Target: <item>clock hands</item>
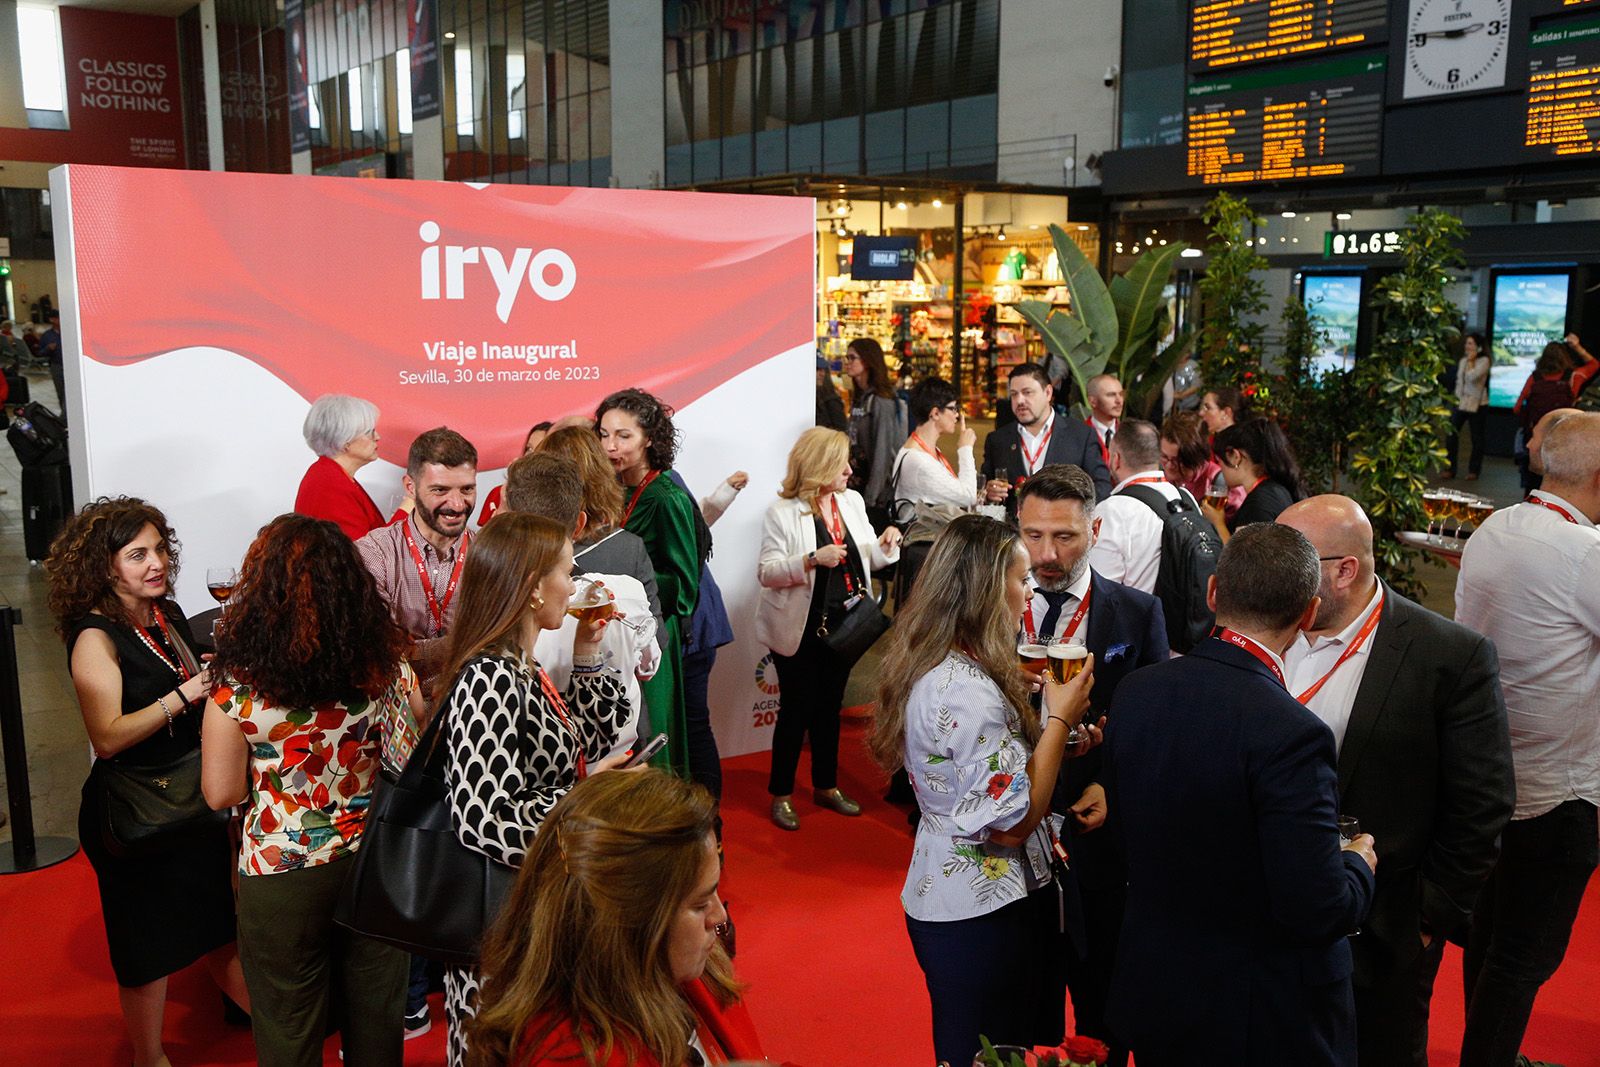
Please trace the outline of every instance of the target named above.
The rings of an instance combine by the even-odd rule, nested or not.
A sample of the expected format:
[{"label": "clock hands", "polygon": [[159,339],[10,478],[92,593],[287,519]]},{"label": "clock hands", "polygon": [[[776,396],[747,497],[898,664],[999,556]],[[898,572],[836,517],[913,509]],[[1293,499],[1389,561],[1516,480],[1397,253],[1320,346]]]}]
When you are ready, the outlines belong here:
[{"label": "clock hands", "polygon": [[1469,34],[1483,30],[1486,24],[1482,22],[1478,22],[1465,26],[1442,30],[1416,32],[1411,35],[1415,38],[1426,38],[1459,39]]}]

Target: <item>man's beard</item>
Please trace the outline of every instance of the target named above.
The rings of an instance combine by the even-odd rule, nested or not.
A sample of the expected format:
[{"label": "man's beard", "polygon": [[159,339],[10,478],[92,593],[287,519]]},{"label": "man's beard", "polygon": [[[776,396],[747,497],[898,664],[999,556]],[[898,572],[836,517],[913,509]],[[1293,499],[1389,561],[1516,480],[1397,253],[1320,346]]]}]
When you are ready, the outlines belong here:
[{"label": "man's beard", "polygon": [[[430,511],[419,500],[415,509],[419,520],[422,524],[441,536],[446,537],[458,537],[464,532],[466,515],[462,516],[462,527],[452,532],[443,529],[439,517],[439,512],[443,509],[443,505]],[[470,509],[466,514],[470,516]]]},{"label": "man's beard", "polygon": [[1080,579],[1089,566],[1086,552],[1065,576],[1059,579],[1045,579],[1036,570],[1033,575],[1036,587],[1052,592],[1061,592],[1067,590]]}]

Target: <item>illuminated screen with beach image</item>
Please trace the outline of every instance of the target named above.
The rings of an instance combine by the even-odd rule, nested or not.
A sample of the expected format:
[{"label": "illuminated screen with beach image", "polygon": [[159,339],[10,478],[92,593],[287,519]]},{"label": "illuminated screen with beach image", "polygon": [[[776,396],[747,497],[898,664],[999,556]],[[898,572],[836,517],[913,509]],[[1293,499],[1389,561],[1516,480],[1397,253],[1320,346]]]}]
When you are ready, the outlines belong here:
[{"label": "illuminated screen with beach image", "polygon": [[1318,370],[1349,370],[1354,362],[1361,304],[1361,274],[1307,274],[1303,283],[1303,301],[1321,333],[1320,343],[1312,364]]},{"label": "illuminated screen with beach image", "polygon": [[1570,276],[1565,273],[1547,274],[1508,274],[1495,276],[1494,285],[1494,308],[1491,332],[1493,363],[1490,378],[1490,405],[1500,407],[1512,407],[1546,343],[1561,340],[1566,333],[1567,311]]}]

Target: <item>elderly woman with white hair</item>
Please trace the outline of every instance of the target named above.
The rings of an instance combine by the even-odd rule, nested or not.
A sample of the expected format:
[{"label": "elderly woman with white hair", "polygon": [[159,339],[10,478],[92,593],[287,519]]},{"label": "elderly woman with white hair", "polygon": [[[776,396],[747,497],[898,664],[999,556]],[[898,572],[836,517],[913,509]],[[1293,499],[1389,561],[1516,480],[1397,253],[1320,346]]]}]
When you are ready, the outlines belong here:
[{"label": "elderly woman with white hair", "polygon": [[315,400],[302,427],[305,441],[318,457],[301,480],[294,507],[296,513],[333,522],[353,541],[387,524],[375,503],[354,476],[357,470],[377,458],[378,431],[376,427],[379,409],[366,399],[329,393]]}]

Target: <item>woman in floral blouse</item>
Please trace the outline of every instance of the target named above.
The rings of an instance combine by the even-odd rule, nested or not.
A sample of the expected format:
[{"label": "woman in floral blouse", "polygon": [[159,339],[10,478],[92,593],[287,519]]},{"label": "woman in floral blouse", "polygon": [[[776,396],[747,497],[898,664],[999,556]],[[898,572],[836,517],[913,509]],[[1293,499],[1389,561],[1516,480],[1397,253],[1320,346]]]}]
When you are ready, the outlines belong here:
[{"label": "woman in floral blouse", "polygon": [[207,801],[216,809],[247,801],[238,895],[239,950],[253,1006],[252,1025],[258,1062],[264,1065],[321,1065],[330,990],[338,988],[344,999],[341,1046],[352,1064],[400,1064],[402,1056],[402,1015],[407,958],[401,951],[333,926],[332,915],[362,835],[386,731],[421,707],[416,678],[402,657],[406,642],[352,544],[333,522],[285,514],[264,528],[246,555],[237,589],[228,606],[211,672],[219,681],[205,712],[202,737],[202,782]]},{"label": "woman in floral blouse", "polygon": [[1045,682],[1043,723],[1029,701],[1029,682],[1018,666],[1016,638],[1028,591],[1029,559],[1013,528],[983,516],[962,516],[952,521],[934,544],[910,599],[897,617],[886,652],[870,749],[882,767],[907,770],[922,812],[902,899],[910,938],[931,996],[936,1059],[953,1064],[972,1063],[982,1033],[996,1043],[1058,1046],[1063,1036],[1067,947],[1062,931],[1062,897],[1051,866],[1060,817],[1050,815],[1050,799],[1064,755],[1068,730],[1084,716],[1093,682],[1092,659],[1082,673],[1064,686]]},{"label": "woman in floral blouse", "polygon": [[[452,679],[437,713],[447,716],[444,727],[448,745],[446,772],[453,827],[461,843],[508,867],[519,868],[538,828],[555,804],[582,778],[623,763],[626,753],[607,757],[631,711],[618,672],[605,667],[600,642],[607,620],[579,626],[573,638],[572,672],[565,692],[558,691],[531,652],[541,631],[560,627],[573,591],[573,549],[568,530],[552,520],[530,514],[502,511],[474,540],[458,592],[460,606],[449,635],[448,663],[441,677]],[[479,977],[475,968],[448,967],[445,974],[450,1065],[465,1063],[464,1021],[475,1013]]]}]

